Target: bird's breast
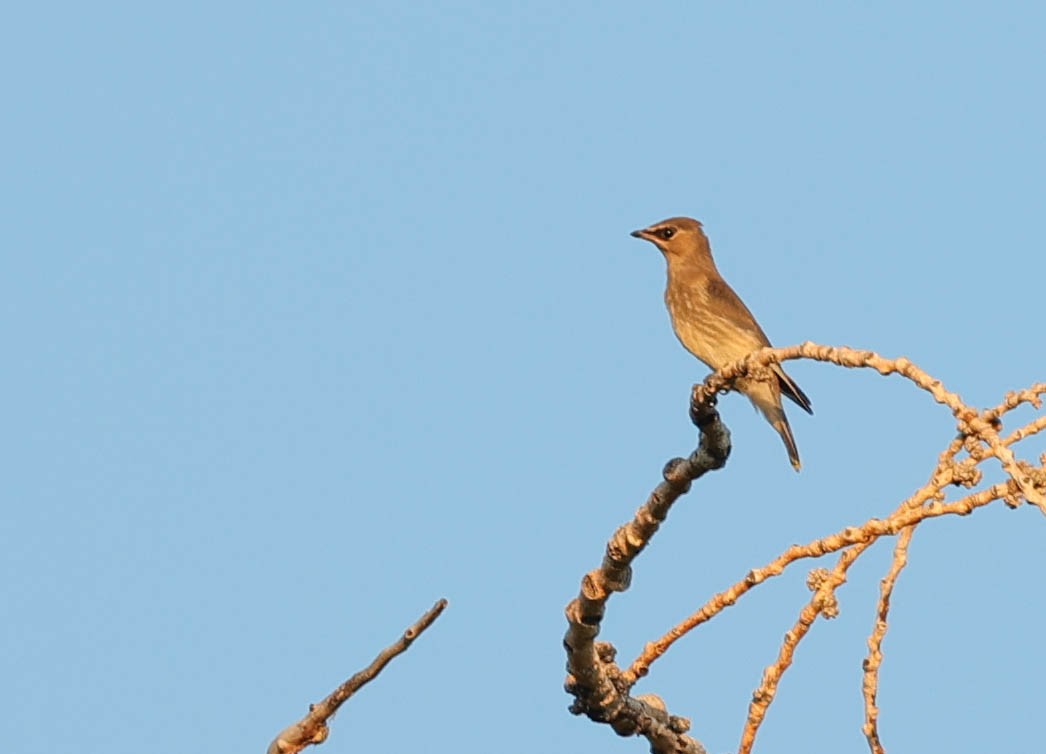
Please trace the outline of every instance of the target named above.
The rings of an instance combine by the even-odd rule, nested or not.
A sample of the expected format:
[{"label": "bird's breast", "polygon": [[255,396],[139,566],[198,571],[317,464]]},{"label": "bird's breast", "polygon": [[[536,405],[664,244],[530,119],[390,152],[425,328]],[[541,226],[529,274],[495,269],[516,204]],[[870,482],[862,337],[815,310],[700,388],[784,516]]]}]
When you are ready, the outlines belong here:
[{"label": "bird's breast", "polygon": [[703,287],[685,286],[674,286],[670,283],[665,293],[665,300],[676,336],[687,350],[711,368],[715,369],[743,357],[760,346],[746,330],[730,319],[727,312],[716,311]]}]

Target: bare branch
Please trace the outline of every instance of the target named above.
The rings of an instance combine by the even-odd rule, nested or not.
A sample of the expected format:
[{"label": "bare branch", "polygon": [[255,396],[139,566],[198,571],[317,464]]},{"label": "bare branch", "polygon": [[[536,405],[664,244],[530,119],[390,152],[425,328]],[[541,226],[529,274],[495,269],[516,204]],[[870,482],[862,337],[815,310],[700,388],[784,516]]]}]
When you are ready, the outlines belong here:
[{"label": "bare branch", "polygon": [[[846,347],[833,347],[806,342],[800,345],[783,348],[765,348],[754,352],[747,357],[713,373],[701,384],[694,386],[694,399],[729,388],[740,377],[782,361],[804,358],[828,362],[850,368],[872,368],[884,375],[900,374],[931,394],[935,400],[951,409],[958,422],[962,433],[972,435],[987,444],[993,456],[999,460],[1005,472],[1015,480],[1024,499],[1038,507],[1046,515],[1046,494],[1038,491],[1036,482],[1016,461],[1012,453],[1002,442],[994,427],[994,422],[979,415],[975,410],[964,403],[956,393],[946,390],[940,380],[934,378],[904,357],[887,359],[871,351],[862,351]],[[1035,399],[1046,387],[1038,383],[1016,399],[1031,402],[1030,394],[1035,393]]]},{"label": "bare branch", "polygon": [[449,603],[445,599],[441,599],[404,632],[400,639],[380,652],[368,667],[352,676],[321,702],[311,705],[308,714],[300,721],[283,730],[268,747],[267,754],[296,754],[310,745],[322,743],[329,735],[328,723],[341,705],[359,689],[378,675],[392,659],[406,650],[420,634],[433,624]]},{"label": "bare branch", "polygon": [[907,552],[915,527],[908,527],[902,531],[896,544],[890,569],[880,583],[880,594],[877,605],[877,617],[874,629],[868,640],[869,653],[864,662],[864,678],[862,686],[865,702],[865,722],[863,730],[873,754],[886,754],[878,734],[878,716],[879,710],[877,704],[878,680],[878,672],[882,662],[882,643],[888,628],[887,621],[892,593],[898,576],[907,563]]},{"label": "bare branch", "polygon": [[691,417],[701,434],[699,446],[687,459],[676,458],[665,464],[662,481],[629,522],[620,527],[609,540],[602,564],[583,578],[579,595],[565,608],[569,627],[563,641],[568,655],[566,690],[576,698],[570,710],[575,714],[585,714],[592,720],[609,724],[620,736],[641,735],[648,739],[655,754],[706,754],[700,743],[686,735],[690,725],[689,720],[669,714],[663,701],[653,695],[630,697],[631,683],[624,681],[620,669],[614,662],[616,652],[611,644],[596,641],[610,594],[627,590],[631,581],[631,563],[646,546],[667,516],[672,504],[689,489],[693,480],[724,465],[730,450],[729,430],[720,422],[713,394],[691,404]]},{"label": "bare branch", "polygon": [[[1046,453],[1035,463],[1016,457],[1011,446],[1046,429],[1046,417],[1039,416],[1002,436],[1004,415],[1025,403],[1041,410],[1046,383],[1037,383],[1024,390],[1009,392],[998,406],[980,412],[906,358],[887,359],[869,351],[805,343],[795,347],[761,350],[716,372],[691,390],[691,417],[702,431],[701,447],[688,460],[676,459],[665,466],[665,480],[629,524],[621,527],[610,540],[602,567],[585,575],[580,596],[567,607],[568,691],[577,697],[571,711],[611,725],[620,735],[645,734],[654,752],[701,752],[700,744],[685,735],[689,721],[669,715],[658,697],[631,697],[631,689],[674,642],[798,560],[840,552],[835,568],[811,570],[807,584],[814,593],[785,637],[775,660],[765,669],[760,686],[754,691],[738,752],[749,754],[782,676],[791,665],[795,650],[818,617],[834,618],[840,609],[835,590],[845,583],[850,566],[880,538],[900,534],[889,571],[882,581],[874,627],[868,641],[869,654],[864,663],[865,733],[873,754],[883,754],[878,732],[878,678],[891,595],[907,560],[907,549],[916,526],[929,519],[947,515],[965,515],[998,500],[1013,508],[1027,501],[1046,513]],[[672,503],[705,471],[724,465],[730,440],[713,408],[716,394],[743,378],[762,378],[773,364],[798,357],[824,361],[848,368],[871,368],[884,375],[900,374],[950,409],[959,433],[940,455],[928,482],[901,503],[889,516],[870,520],[805,544],[792,546],[762,568],[753,569],[742,580],[718,594],[655,642],[648,643],[626,671],[616,665],[613,645],[595,641],[610,593],[629,588],[632,561],[654,535]],[[994,457],[1007,475],[1006,480],[948,502],[946,491],[951,485],[972,490],[982,482],[981,464]],[[705,447],[715,452],[702,456]]]}]

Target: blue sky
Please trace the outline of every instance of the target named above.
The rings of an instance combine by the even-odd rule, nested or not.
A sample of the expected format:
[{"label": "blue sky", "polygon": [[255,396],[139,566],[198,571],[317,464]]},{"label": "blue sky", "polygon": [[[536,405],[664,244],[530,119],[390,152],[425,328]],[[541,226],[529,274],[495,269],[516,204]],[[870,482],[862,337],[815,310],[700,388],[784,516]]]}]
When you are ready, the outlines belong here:
[{"label": "blue sky", "polygon": [[[565,710],[562,609],[612,533],[657,482],[663,462],[695,446],[685,407],[690,385],[707,371],[674,342],[662,304],[663,260],[628,231],[679,213],[703,220],[720,267],[778,345],[810,340],[907,355],[977,406],[1044,378],[1041,219],[1045,192],[1043,6],[1031,3],[813,4],[625,3],[394,3],[63,5],[9,11],[2,49],[4,254],[0,254],[4,480],[0,705],[18,752],[103,751],[257,751],[443,595],[449,610],[411,650],[341,710],[324,751],[507,751],[646,751]],[[613,598],[604,631],[626,660],[712,594],[787,547],[888,512],[923,481],[955,430],[947,411],[899,380],[805,363],[790,366],[817,414],[790,413],[805,467],[795,475],[774,433],[735,395],[720,404],[735,441],[729,466],[697,484],[638,563],[631,592]],[[883,740],[890,751],[1030,751],[1041,744],[1032,725],[1042,707],[1044,524],[1037,510],[994,508],[919,529],[894,599],[880,698]],[[806,598],[805,571],[773,581],[672,649],[636,691],[660,693],[713,754],[735,749],[751,692]],[[772,707],[756,751],[862,752],[860,666],[891,544],[883,542],[852,569],[837,620],[814,627]]]}]

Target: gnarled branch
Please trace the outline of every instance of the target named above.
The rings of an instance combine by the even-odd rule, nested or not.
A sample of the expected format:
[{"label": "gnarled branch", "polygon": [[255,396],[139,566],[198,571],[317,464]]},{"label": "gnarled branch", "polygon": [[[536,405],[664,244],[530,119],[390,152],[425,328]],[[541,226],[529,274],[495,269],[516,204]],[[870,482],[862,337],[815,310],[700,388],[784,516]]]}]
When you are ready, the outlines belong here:
[{"label": "gnarled branch", "polygon": [[669,714],[664,703],[657,696],[632,697],[631,687],[614,661],[615,651],[610,644],[596,641],[610,594],[627,590],[631,581],[631,563],[647,545],[667,516],[673,503],[689,490],[692,482],[707,472],[724,466],[730,450],[730,437],[715,408],[715,396],[709,396],[701,402],[691,404],[691,417],[701,432],[700,446],[687,458],[674,458],[664,466],[663,479],[630,521],[619,528],[609,540],[601,566],[585,575],[582,581],[579,596],[566,606],[568,629],[564,639],[568,674],[565,687],[576,698],[570,710],[575,714],[585,714],[592,720],[609,724],[620,736],[641,735],[650,740],[651,750],[657,754],[706,754],[700,743],[686,735],[690,725],[689,720]]}]

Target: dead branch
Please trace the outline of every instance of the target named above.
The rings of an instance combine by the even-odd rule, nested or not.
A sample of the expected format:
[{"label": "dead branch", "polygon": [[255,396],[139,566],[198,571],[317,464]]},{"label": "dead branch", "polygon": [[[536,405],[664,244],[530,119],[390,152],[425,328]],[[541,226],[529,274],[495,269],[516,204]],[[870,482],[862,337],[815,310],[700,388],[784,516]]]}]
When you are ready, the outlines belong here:
[{"label": "dead branch", "polygon": [[[818,617],[834,618],[840,610],[836,590],[845,582],[850,565],[881,538],[900,534],[887,575],[883,578],[864,668],[865,734],[873,754],[884,752],[878,733],[877,687],[891,594],[907,561],[908,548],[916,527],[924,521],[946,515],[966,515],[997,500],[1014,509],[1026,501],[1046,513],[1046,453],[1035,464],[1014,454],[1012,446],[1046,429],[1046,416],[1040,416],[1002,436],[1003,417],[1024,403],[1041,410],[1046,382],[1007,394],[999,405],[980,412],[906,358],[888,359],[869,351],[807,343],[787,348],[761,350],[710,375],[691,392],[691,416],[702,432],[701,447],[718,448],[703,464],[696,461],[701,449],[688,459],[692,465],[680,473],[681,458],[667,464],[664,481],[631,523],[621,527],[610,541],[602,567],[585,576],[580,596],[567,607],[568,690],[577,697],[571,711],[611,725],[620,735],[643,734],[650,738],[653,752],[701,751],[700,744],[683,734],[690,724],[685,719],[668,716],[659,700],[654,705],[674,727],[677,736],[651,737],[645,715],[652,716],[649,703],[630,695],[632,687],[649,672],[650,666],[683,636],[722,612],[758,585],[778,575],[796,561],[839,552],[834,568],[812,570],[807,581],[813,594],[784,638],[775,661],[766,668],[752,699],[738,751],[749,754],[784,672],[790,667],[795,650]],[[614,664],[614,646],[595,640],[610,592],[627,590],[631,575],[630,562],[646,546],[674,499],[689,490],[690,482],[708,470],[722,466],[729,451],[729,437],[713,407],[716,393],[729,389],[740,378],[765,374],[774,363],[803,357],[848,368],[871,368],[884,375],[899,374],[951,410],[959,433],[941,453],[927,483],[904,500],[886,518],[876,518],[802,545],[793,545],[763,567],[751,570],[744,578],[713,597],[659,639],[649,643],[625,671]],[[994,457],[1008,478],[1001,482],[949,502],[945,489],[954,486],[973,490],[982,480],[981,464]],[[656,514],[646,509],[654,503],[662,503]]]},{"label": "dead branch", "polygon": [[706,754],[700,743],[686,735],[690,725],[689,720],[669,714],[664,703],[657,696],[631,697],[631,687],[614,661],[616,652],[611,644],[596,641],[610,594],[627,590],[631,581],[631,563],[647,545],[667,516],[672,504],[689,490],[692,482],[707,472],[724,466],[730,450],[730,437],[717,412],[714,394],[701,403],[692,403],[691,417],[701,434],[699,447],[688,457],[671,459],[663,468],[663,479],[630,521],[619,528],[608,542],[602,564],[583,578],[579,596],[566,606],[568,629],[564,639],[568,674],[565,687],[575,698],[570,711],[610,725],[620,736],[641,735],[649,739],[654,754]]},{"label": "dead branch", "polygon": [[887,574],[881,581],[875,626],[868,640],[869,653],[864,663],[864,677],[862,688],[865,699],[866,720],[863,730],[873,754],[885,754],[879,736],[878,729],[877,682],[879,669],[883,660],[882,645],[888,626],[887,620],[893,588],[900,573],[907,563],[907,553],[915,527],[909,527],[903,530],[896,543],[891,566]]},{"label": "dead branch", "polygon": [[301,720],[280,732],[267,749],[267,754],[296,754],[308,746],[322,743],[329,735],[328,721],[334,716],[340,706],[359,689],[378,675],[392,659],[406,650],[420,634],[433,624],[449,603],[445,599],[441,599],[404,632],[400,639],[380,652],[370,665],[348,679],[323,700],[310,706],[308,714]]}]

